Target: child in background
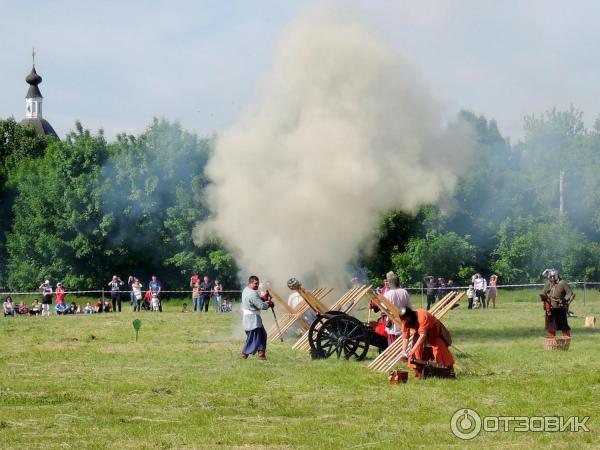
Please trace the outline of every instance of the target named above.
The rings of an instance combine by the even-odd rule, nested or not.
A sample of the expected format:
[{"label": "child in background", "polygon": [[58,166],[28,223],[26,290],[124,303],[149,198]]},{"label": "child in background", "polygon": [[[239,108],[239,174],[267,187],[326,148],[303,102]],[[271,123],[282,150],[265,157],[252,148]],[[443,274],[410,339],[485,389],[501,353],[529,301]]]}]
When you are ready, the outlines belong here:
[{"label": "child in background", "polygon": [[181,312],[184,313],[189,313],[191,312],[188,308],[187,304],[185,302],[182,306],[182,308]]},{"label": "child in background", "polygon": [[95,312],[94,307],[91,306],[90,302],[87,302],[87,303],[83,310],[84,314],[92,314]]},{"label": "child in background", "polygon": [[468,289],[467,290],[468,305],[468,309],[473,309],[473,301],[475,296],[475,292],[474,285],[472,284],[470,284]]},{"label": "child in background", "polygon": [[29,310],[29,314],[32,315],[37,315],[41,314],[41,304],[36,298],[32,303],[32,304]]},{"label": "child in background", "polygon": [[151,305],[152,311],[157,312],[159,311],[160,305],[159,301],[158,294],[157,292],[152,292],[151,295]]},{"label": "child in background", "polygon": [[20,315],[27,315],[29,312],[29,310],[25,305],[23,301],[21,301],[17,306],[16,312]]}]

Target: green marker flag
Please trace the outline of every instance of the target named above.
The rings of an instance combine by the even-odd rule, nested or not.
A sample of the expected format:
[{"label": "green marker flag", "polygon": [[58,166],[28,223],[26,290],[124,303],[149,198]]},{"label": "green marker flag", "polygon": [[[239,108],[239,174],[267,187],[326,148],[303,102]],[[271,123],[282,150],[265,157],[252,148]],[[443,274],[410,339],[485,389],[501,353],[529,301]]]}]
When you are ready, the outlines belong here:
[{"label": "green marker flag", "polygon": [[141,320],[139,319],[135,319],[133,322],[133,327],[136,333],[136,343],[138,340],[138,334],[141,327]]}]

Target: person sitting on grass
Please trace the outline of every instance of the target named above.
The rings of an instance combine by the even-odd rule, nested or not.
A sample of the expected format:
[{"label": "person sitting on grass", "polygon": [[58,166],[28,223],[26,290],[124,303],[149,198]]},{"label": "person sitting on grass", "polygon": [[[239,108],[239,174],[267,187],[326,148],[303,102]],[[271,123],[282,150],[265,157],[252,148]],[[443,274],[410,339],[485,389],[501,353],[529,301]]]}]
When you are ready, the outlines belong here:
[{"label": "person sitting on grass", "polygon": [[4,316],[15,316],[15,306],[11,297],[7,296],[3,304]]},{"label": "person sitting on grass", "polygon": [[110,312],[111,310],[111,304],[108,302],[104,302],[103,299],[98,299],[95,306],[95,312],[97,313]]},{"label": "person sitting on grass", "polygon": [[83,313],[86,314],[93,314],[95,311],[90,302],[87,302],[85,308],[84,306]]},{"label": "person sitting on grass", "polygon": [[29,312],[29,310],[25,305],[23,301],[21,301],[18,305],[16,310],[17,314],[22,315],[27,315]]},{"label": "person sitting on grass", "polygon": [[191,312],[188,307],[186,303],[183,303],[181,312],[184,313],[189,313]]},{"label": "person sitting on grass", "polygon": [[68,305],[64,303],[65,302],[61,300],[60,302],[55,305],[55,311],[57,315],[65,315],[68,313],[69,307]]},{"label": "person sitting on grass", "polygon": [[36,299],[34,299],[29,310],[29,314],[34,316],[37,315],[41,314],[41,303]]},{"label": "person sitting on grass", "polygon": [[69,307],[67,313],[68,314],[78,314],[80,311],[78,305],[74,302],[72,302]]}]

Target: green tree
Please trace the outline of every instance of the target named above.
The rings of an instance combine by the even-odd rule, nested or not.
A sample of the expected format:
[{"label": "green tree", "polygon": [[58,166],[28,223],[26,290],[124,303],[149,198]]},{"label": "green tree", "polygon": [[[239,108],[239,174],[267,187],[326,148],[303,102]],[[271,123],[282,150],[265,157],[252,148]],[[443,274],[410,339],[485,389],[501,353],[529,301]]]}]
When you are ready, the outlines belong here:
[{"label": "green tree", "polygon": [[65,141],[54,140],[49,144],[43,157],[39,159],[27,159],[20,163],[14,178],[14,184],[17,194],[13,207],[14,219],[8,238],[8,284],[13,289],[34,289],[45,277],[55,281],[61,280],[68,288],[87,288],[97,285],[98,275],[104,271],[102,266],[103,238],[102,219],[98,192],[102,164],[107,156],[106,143],[102,135],[93,136],[77,123],[75,132],[68,135]]},{"label": "green tree", "polygon": [[462,237],[453,232],[447,232],[429,231],[424,238],[411,238],[406,245],[406,251],[393,255],[392,260],[394,268],[400,279],[402,284],[408,286],[415,286],[422,282],[423,277],[430,275],[440,276],[452,279],[460,283],[465,283],[466,274],[474,273],[473,266],[475,262],[475,248],[469,241],[469,236]]},{"label": "green tree", "polygon": [[7,287],[7,263],[6,234],[9,230],[13,220],[12,208],[16,192],[14,187],[13,176],[19,165],[25,161],[43,156],[46,146],[56,138],[49,136],[39,137],[32,126],[22,127],[12,118],[5,120],[0,120],[0,288]]},{"label": "green tree", "polygon": [[113,272],[149,276],[154,272],[171,288],[187,287],[189,276],[196,272],[220,277],[226,282],[233,282],[237,270],[232,260],[226,258],[218,242],[202,248],[195,247],[192,237],[192,232],[197,223],[205,219],[208,212],[204,202],[204,189],[207,182],[204,175],[204,169],[214,143],[214,139],[199,139],[197,135],[184,131],[179,124],[157,119],[139,137],[120,135],[112,148],[110,162],[104,169],[104,183],[102,191],[103,205],[108,233],[108,245],[106,251],[111,260]]},{"label": "green tree", "polygon": [[499,243],[494,252],[495,259],[492,265],[492,270],[500,276],[505,283],[529,283],[540,282],[541,274],[545,268],[556,268],[560,270],[563,277],[573,280],[584,280],[597,279],[600,274],[600,245],[596,242],[591,241],[565,218],[548,215],[541,217],[530,216],[526,218],[508,219],[502,224],[499,233]]}]

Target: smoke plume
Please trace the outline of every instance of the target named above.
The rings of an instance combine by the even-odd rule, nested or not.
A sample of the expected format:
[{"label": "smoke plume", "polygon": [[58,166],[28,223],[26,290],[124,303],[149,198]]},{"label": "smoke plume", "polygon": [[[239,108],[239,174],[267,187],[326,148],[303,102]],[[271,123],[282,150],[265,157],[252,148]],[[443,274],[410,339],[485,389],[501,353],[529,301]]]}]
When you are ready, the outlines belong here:
[{"label": "smoke plume", "polygon": [[212,231],[216,232],[238,259],[241,268],[281,284],[292,276],[321,283],[345,279],[345,269],[356,255],[357,249],[367,242],[380,212],[394,207],[410,211],[422,204],[435,202],[455,185],[458,167],[464,164],[468,143],[467,132],[443,127],[442,108],[425,83],[407,61],[358,20],[329,10],[313,9],[290,24],[274,52],[271,71],[261,83],[257,104],[250,106],[231,128],[220,136],[214,153],[206,168],[212,183],[208,192],[212,219],[196,228],[195,239],[200,242]]}]

